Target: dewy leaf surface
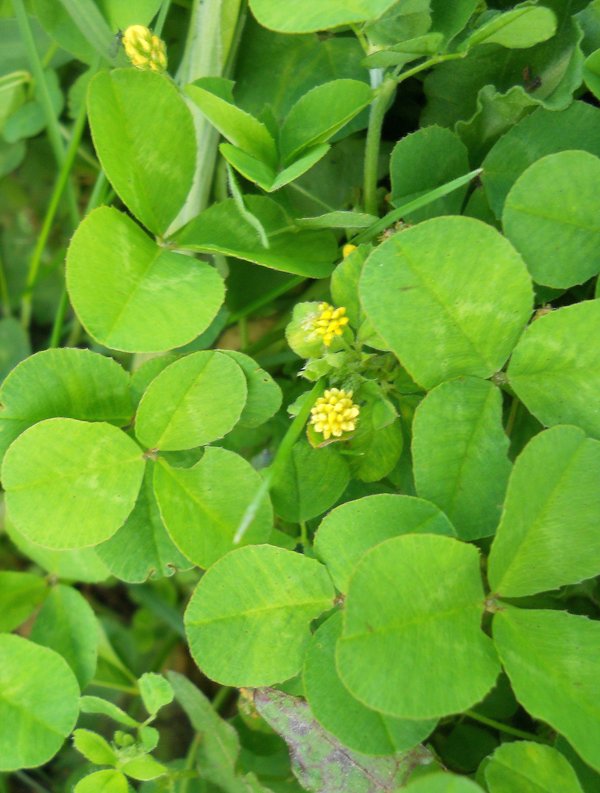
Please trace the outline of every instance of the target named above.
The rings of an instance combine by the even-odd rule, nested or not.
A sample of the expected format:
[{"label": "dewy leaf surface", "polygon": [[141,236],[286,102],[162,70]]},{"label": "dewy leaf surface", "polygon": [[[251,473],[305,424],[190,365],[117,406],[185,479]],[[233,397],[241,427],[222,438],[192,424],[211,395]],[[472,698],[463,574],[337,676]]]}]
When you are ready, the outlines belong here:
[{"label": "dewy leaf surface", "polygon": [[486,762],[484,776],[490,793],[513,793],[517,790],[521,793],[583,793],[574,769],[560,752],[549,746],[527,741],[520,741],[502,744]]},{"label": "dewy leaf surface", "polygon": [[509,484],[503,514],[489,558],[488,573],[492,591],[506,597],[525,596],[577,582],[600,574],[600,488],[600,442],[589,438],[577,427],[563,426],[550,429],[535,436],[517,459]]},{"label": "dewy leaf surface", "polygon": [[424,721],[404,720],[389,717],[368,708],[353,697],[340,680],[335,663],[335,649],[342,630],[342,615],[339,611],[321,625],[313,635],[308,650],[303,675],[306,698],[313,714],[322,727],[332,733],[346,746],[357,752],[372,755],[388,755],[411,749],[426,738],[436,726],[435,720]]},{"label": "dewy leaf surface", "polygon": [[521,258],[507,241],[494,229],[479,221],[464,217],[446,217],[429,220],[396,234],[377,248],[365,263],[360,283],[361,302],[375,329],[418,383],[428,389],[458,375],[472,375],[487,378],[500,369],[510,353],[530,315],[532,304],[531,282]]},{"label": "dewy leaf surface", "polygon": [[425,747],[417,747],[410,751],[385,757],[372,757],[347,749],[332,735],[323,729],[314,718],[307,702],[278,690],[262,688],[254,692],[254,702],[259,712],[272,728],[284,738],[290,750],[293,771],[303,788],[314,793],[392,793],[406,781],[415,767],[428,764],[433,759]]},{"label": "dewy leaf surface", "polygon": [[[185,556],[199,566],[206,569],[233,548],[233,538],[249,506],[262,484],[261,477],[244,458],[228,450],[208,447],[201,460],[191,468],[175,468],[162,461],[157,465],[154,480],[155,491],[162,516],[172,539]],[[273,511],[269,500],[265,498],[261,503],[243,538],[244,544],[254,544],[267,541],[273,528]]]},{"label": "dewy leaf surface", "polygon": [[258,22],[265,27],[284,33],[306,33],[377,18],[394,4],[394,0],[324,0],[304,0],[301,5],[284,7],[270,0],[251,0],[250,7]]},{"label": "dewy leaf surface", "polygon": [[150,448],[164,451],[189,449],[209,443],[222,437],[232,429],[239,419],[246,402],[247,388],[244,372],[234,359],[217,351],[210,350],[193,353],[169,365],[150,384],[140,402],[136,417],[136,435],[140,442]]},{"label": "dewy leaf surface", "polygon": [[130,352],[162,352],[188,343],[205,330],[216,315],[224,299],[224,286],[221,276],[208,264],[159,246],[128,216],[111,207],[100,207],[88,215],[75,232],[67,253],[67,287],[75,310],[85,328],[93,338],[110,348]]},{"label": "dewy leaf surface", "polygon": [[491,641],[480,629],[485,597],[481,580],[478,549],[451,538],[424,534],[399,536],[379,544],[365,554],[351,578],[345,604],[343,633],[337,647],[337,665],[342,681],[354,696],[369,707],[400,718],[417,719],[437,718],[465,710],[484,697],[493,685],[500,669]]},{"label": "dewy leaf surface", "polygon": [[68,419],[55,418],[43,421],[26,430],[10,447],[4,459],[2,474],[9,517],[26,537],[36,543],[54,549],[80,548],[96,544],[110,537],[125,521],[135,504],[144,473],[145,464],[141,449],[120,430],[106,423],[89,423]]},{"label": "dewy leaf surface", "polygon": [[424,499],[404,495],[386,494],[376,494],[353,500],[336,507],[323,518],[315,536],[314,549],[318,558],[325,563],[336,586],[343,593],[347,592],[352,572],[364,554],[371,548],[387,539],[407,533],[423,533],[456,536],[456,532],[445,514],[435,505]]},{"label": "dewy leaf surface", "polygon": [[557,288],[567,288],[584,282],[600,272],[600,197],[596,188],[600,177],[600,159],[584,151],[564,151],[540,159],[528,168],[515,183],[506,198],[502,219],[505,234],[522,255],[534,280],[538,283]]},{"label": "dewy leaf surface", "polygon": [[494,641],[517,698],[531,715],[546,722],[565,737],[586,763],[600,772],[600,701],[597,695],[600,675],[600,624],[587,618],[557,611],[525,610],[504,606],[494,617],[493,629]]},{"label": "dewy leaf surface", "polygon": [[491,383],[473,378],[460,378],[438,385],[419,405],[414,416],[412,448],[415,483],[418,495],[433,502],[449,516],[460,539],[471,540],[492,535],[498,523],[511,466],[508,457],[509,440],[502,427],[502,393]]},{"label": "dewy leaf surface", "polygon": [[75,725],[78,713],[79,688],[75,676],[64,660],[55,652],[16,635],[0,634],[0,771],[10,771],[42,765],[55,755]]},{"label": "dewy leaf surface", "polygon": [[196,140],[192,115],[174,83],[168,77],[151,72],[128,68],[99,72],[89,85],[88,106],[92,137],[103,168],[119,196],[136,217],[155,234],[164,234],[183,205],[191,186],[196,162]]},{"label": "dewy leaf surface", "polygon": [[600,346],[594,340],[600,338],[600,300],[595,299],[561,308],[537,319],[524,333],[513,353],[507,372],[510,385],[531,413],[544,425],[575,424],[593,437],[600,439]]},{"label": "dewy leaf surface", "polygon": [[300,671],[309,637],[309,623],[333,605],[334,591],[325,567],[316,561],[290,551],[267,545],[245,546],[230,552],[214,564],[201,579],[191,599],[185,614],[186,631],[192,655],[200,668],[208,677],[224,685],[252,687],[274,684],[291,678]]}]

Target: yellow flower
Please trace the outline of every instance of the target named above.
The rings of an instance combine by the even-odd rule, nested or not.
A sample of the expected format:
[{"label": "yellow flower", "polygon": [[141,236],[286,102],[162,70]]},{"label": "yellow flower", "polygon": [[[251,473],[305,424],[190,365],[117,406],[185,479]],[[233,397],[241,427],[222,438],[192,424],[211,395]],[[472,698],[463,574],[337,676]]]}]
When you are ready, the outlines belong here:
[{"label": "yellow flower", "polygon": [[312,332],[321,337],[326,347],[329,346],[333,340],[335,336],[341,336],[345,326],[350,322],[346,315],[346,307],[335,308],[326,302],[321,302],[318,307],[319,313],[310,323]]},{"label": "yellow flower", "polygon": [[157,72],[164,72],[167,67],[167,60],[165,42],[155,35],[146,27],[142,25],[131,25],[123,32],[122,41],[125,52],[133,66],[142,70],[149,70]]},{"label": "yellow flower", "polygon": [[324,439],[328,441],[331,437],[338,438],[346,432],[351,432],[355,430],[360,409],[352,400],[353,392],[335,388],[331,388],[325,391],[323,396],[317,399],[311,413],[310,423],[316,432],[323,434]]},{"label": "yellow flower", "polygon": [[350,243],[348,243],[343,246],[342,251],[343,257],[346,258],[352,254],[357,248],[357,246]]}]

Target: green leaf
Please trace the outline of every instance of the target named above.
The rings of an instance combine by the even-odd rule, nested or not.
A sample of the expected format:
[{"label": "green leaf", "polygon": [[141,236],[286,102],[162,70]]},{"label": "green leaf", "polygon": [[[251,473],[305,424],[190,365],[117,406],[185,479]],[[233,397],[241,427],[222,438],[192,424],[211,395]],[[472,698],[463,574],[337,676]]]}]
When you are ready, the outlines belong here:
[{"label": "green leaf", "polygon": [[28,335],[19,321],[11,316],[0,320],[0,381],[1,383],[14,367],[31,353],[31,349]]},{"label": "green leaf", "polygon": [[[392,204],[397,207],[404,205],[426,193],[464,174],[469,170],[468,153],[465,146],[455,133],[448,129],[432,125],[404,137],[394,147],[390,161],[390,172],[392,192]],[[414,223],[440,215],[460,213],[467,189],[466,183],[465,186],[431,203],[423,208],[405,215],[406,221]]]},{"label": "green leaf", "polygon": [[148,448],[166,451],[189,449],[209,443],[226,435],[239,420],[247,398],[246,378],[242,369],[231,357],[212,350],[193,353],[172,363],[151,382],[140,402],[136,416],[135,432],[138,440]]},{"label": "green leaf", "polygon": [[115,704],[107,700],[93,696],[83,696],[80,700],[81,713],[92,714],[98,714],[106,716],[119,723],[130,728],[136,728],[140,726],[136,721]]},{"label": "green leaf", "polygon": [[315,87],[299,99],[286,116],[280,131],[280,142],[281,154],[285,163],[289,164],[310,147],[326,142],[371,102],[373,95],[371,88],[363,81],[348,79],[338,79]]},{"label": "green leaf", "polygon": [[597,397],[600,387],[600,350],[597,344],[590,344],[590,339],[598,338],[600,331],[600,300],[591,300],[562,308],[539,318],[526,330],[514,351],[507,372],[511,387],[533,415],[544,425],[575,424],[593,437],[600,438],[600,414],[597,408]]},{"label": "green leaf", "polygon": [[73,734],[73,743],[78,752],[91,762],[97,765],[116,765],[118,758],[116,753],[107,741],[99,734],[86,729],[76,729]]},{"label": "green leaf", "polygon": [[583,72],[585,83],[592,93],[598,98],[600,95],[600,49],[597,49],[588,56],[584,63]]},{"label": "green leaf", "polygon": [[129,25],[136,24],[148,25],[159,10],[161,4],[161,0],[130,0],[124,5],[121,0],[98,0],[98,3],[104,14],[112,30],[125,30]]},{"label": "green leaf", "polygon": [[600,624],[583,617],[557,611],[523,610],[504,605],[495,616],[493,624],[494,641],[517,698],[531,715],[546,722],[565,737],[584,760],[596,770],[600,771],[600,703],[597,696],[598,680],[600,672]]},{"label": "green leaf", "polygon": [[135,504],[144,473],[145,462],[140,448],[119,429],[104,423],[91,424],[70,419],[55,418],[43,421],[26,430],[10,447],[4,459],[2,474],[9,517],[27,538],[41,545],[55,549],[78,548],[97,544],[111,536],[124,522]]},{"label": "green leaf", "polygon": [[412,449],[416,490],[418,495],[433,502],[448,515],[460,539],[471,540],[492,535],[497,527],[511,466],[508,458],[509,440],[502,427],[502,394],[492,383],[472,378],[461,378],[440,385],[428,394],[416,409],[413,425]]},{"label": "green leaf", "polygon": [[369,401],[361,407],[359,422],[348,445],[354,456],[350,457],[351,471],[355,477],[365,482],[376,482],[389,475],[396,465],[401,455],[404,444],[402,428],[399,421],[395,418],[382,426],[378,426],[377,420],[379,415],[389,407],[389,403],[385,404],[385,400],[379,399],[375,401]]},{"label": "green leaf", "polygon": [[[33,0],[33,9],[36,18],[51,37],[64,49],[85,63],[93,63],[97,56],[95,49],[67,11],[60,2],[53,0]],[[45,51],[45,47],[40,47],[41,52]]]},{"label": "green leaf", "polygon": [[82,690],[90,683],[96,671],[99,639],[98,622],[91,607],[85,598],[74,588],[62,585],[53,586],[37,617],[30,635],[31,640],[55,651],[65,659],[76,676]]},{"label": "green leaf", "polygon": [[347,463],[333,447],[313,449],[304,439],[295,444],[284,466],[277,469],[271,488],[271,493],[275,512],[285,520],[296,523],[308,520],[323,513],[341,497],[350,479],[350,473]]},{"label": "green leaf", "polygon": [[212,124],[230,143],[261,161],[271,168],[275,168],[277,164],[277,150],[275,141],[265,125],[253,116],[237,107],[218,93],[222,88],[221,83],[225,83],[227,87],[233,86],[230,82],[222,79],[217,82],[214,77],[206,77],[196,81],[186,87],[186,92]]},{"label": "green leaf", "polygon": [[505,47],[519,49],[529,48],[552,37],[556,31],[557,21],[553,12],[549,8],[532,6],[528,3],[523,3],[515,8],[504,13],[498,13],[479,27],[461,44],[460,49],[466,49],[483,44],[495,44]]},{"label": "green leaf", "polygon": [[185,344],[195,338],[207,328],[216,315],[224,297],[224,284],[216,269],[205,263],[158,246],[126,215],[110,207],[100,207],[88,215],[78,228],[72,239],[67,255],[67,285],[75,310],[88,333],[100,343],[112,348],[130,352],[160,352]]},{"label": "green leaf", "polygon": [[[245,513],[262,483],[261,477],[246,460],[233,452],[218,448],[207,448],[201,460],[191,468],[174,468],[162,460],[156,468],[154,483],[156,495],[163,519],[173,541],[189,559],[202,568],[207,568],[234,548],[233,539]],[[244,544],[262,543],[268,540],[273,527],[273,511],[269,499],[263,499],[256,514],[244,535]]]},{"label": "green leaf", "polygon": [[368,550],[385,540],[408,533],[422,533],[455,536],[455,531],[445,514],[433,504],[423,499],[404,495],[378,494],[353,500],[343,504],[328,513],[321,523],[315,536],[314,550],[318,558],[325,563],[336,586],[343,593],[347,592],[351,576],[357,564]]},{"label": "green leaf", "polygon": [[392,716],[411,719],[432,719],[460,712],[479,701],[492,687],[499,672],[499,666],[491,641],[480,629],[485,599],[481,578],[479,554],[477,548],[447,537],[423,534],[395,537],[379,544],[364,555],[352,575],[345,603],[343,633],[337,648],[337,666],[342,681],[352,694],[367,706]]},{"label": "green leaf", "polygon": [[477,784],[466,777],[452,775],[447,773],[436,773],[432,774],[428,774],[422,778],[414,781],[407,786],[405,793],[483,793],[483,790]]},{"label": "green leaf", "polygon": [[249,356],[234,350],[222,350],[221,352],[234,360],[243,371],[246,378],[247,394],[247,400],[239,420],[239,426],[254,428],[260,426],[270,419],[280,408],[282,400],[282,393],[280,388],[268,372],[263,369]]},{"label": "green leaf", "polygon": [[0,771],[11,771],[43,765],[56,754],[75,725],[77,719],[79,691],[76,678],[64,660],[56,653],[16,635],[0,634]]},{"label": "green leaf", "polygon": [[115,770],[110,769],[95,772],[81,779],[74,788],[74,793],[128,793],[129,789],[126,777],[120,772]]},{"label": "green leaf", "polygon": [[250,0],[250,7],[257,21],[265,27],[285,33],[301,33],[312,32],[377,18],[394,4],[394,0],[356,0],[349,6],[347,0],[304,0],[302,6],[284,7],[270,0]]},{"label": "green leaf", "polygon": [[99,72],[91,81],[88,91],[88,112],[94,144],[102,166],[120,198],[140,221],[155,234],[165,233],[183,205],[192,185],[196,161],[196,140],[191,112],[173,82],[166,76],[149,71],[128,68]]},{"label": "green leaf", "polygon": [[351,695],[341,682],[335,664],[335,649],[342,630],[342,615],[338,612],[321,625],[312,637],[307,653],[303,676],[306,698],[312,712],[320,725],[338,738],[344,745],[357,752],[372,755],[389,755],[411,749],[428,736],[435,727],[436,721],[407,721],[384,716],[376,711],[368,709]]},{"label": "green leaf", "polygon": [[47,582],[39,576],[32,573],[9,571],[0,571],[0,632],[9,632],[20,626],[44,600],[48,594]]},{"label": "green leaf", "polygon": [[114,37],[106,21],[102,15],[94,0],[58,0],[81,33],[101,58],[109,58]]},{"label": "green leaf", "polygon": [[334,591],[325,568],[316,561],[290,551],[266,545],[239,548],[218,560],[204,575],[196,588],[185,613],[186,632],[193,657],[204,674],[223,685],[255,687],[285,681],[300,672],[309,638],[309,623],[333,604]]},{"label": "green leaf", "polygon": [[541,108],[523,119],[506,133],[492,148],[484,161],[482,179],[490,205],[499,219],[501,217],[505,200],[513,184],[528,167],[544,156],[567,150],[580,149],[600,157],[600,110],[587,103],[575,101],[567,109],[557,112]]},{"label": "green leaf", "polygon": [[517,790],[521,793],[583,793],[575,772],[563,755],[552,747],[526,741],[502,744],[486,762],[484,774],[488,789],[492,793],[513,793]]},{"label": "green leaf", "polygon": [[293,772],[304,789],[316,792],[329,793],[342,790],[351,793],[392,793],[402,787],[416,766],[428,765],[433,760],[428,750],[422,747],[385,757],[373,757],[347,749],[332,735],[322,728],[314,718],[307,703],[298,698],[274,689],[259,689],[254,694],[254,702],[260,714],[275,731],[281,735],[288,745],[292,761]]},{"label": "green leaf", "polygon": [[597,251],[600,240],[600,201],[596,188],[600,173],[600,159],[584,151],[566,151],[539,159],[526,170],[514,184],[506,199],[503,214],[504,233],[522,255],[536,283],[558,288],[566,288],[582,283],[600,272],[600,256]]},{"label": "green leaf", "polygon": [[141,698],[148,713],[152,715],[157,713],[160,709],[174,700],[174,693],[170,684],[162,675],[150,672],[146,672],[140,677],[138,684]]},{"label": "green leaf", "polygon": [[585,437],[584,432],[574,427],[561,426],[540,433],[531,440],[517,459],[509,483],[504,510],[490,556],[488,572],[491,590],[505,597],[519,597],[557,588],[566,584],[575,583],[600,574],[600,537],[598,531],[600,520],[600,494],[596,485],[600,476],[600,442]]},{"label": "green leaf", "polygon": [[129,583],[143,583],[149,579],[170,576],[180,570],[187,570],[192,566],[191,562],[181,554],[169,536],[160,515],[154,492],[153,484],[155,463],[148,459],[144,480],[135,507],[121,528],[109,539],[96,547],[96,551],[113,575],[120,579]]},{"label": "green leaf", "polygon": [[103,421],[120,426],[128,424],[131,420],[133,412],[129,375],[120,365],[108,357],[86,350],[70,348],[44,350],[35,354],[20,363],[3,382],[0,391],[0,402],[3,408],[0,414],[0,457],[19,434],[33,424],[44,419],[56,417],[66,417],[92,421]]},{"label": "green leaf", "polygon": [[168,773],[168,768],[149,755],[140,755],[121,764],[121,770],[128,776],[136,780],[143,781],[153,780]]},{"label": "green leaf", "polygon": [[383,68],[395,65],[403,65],[419,58],[435,55],[442,49],[443,35],[437,32],[430,32],[400,42],[384,49],[373,52],[364,59],[364,63],[371,68],[383,67]]},{"label": "green leaf", "polygon": [[243,197],[247,207],[259,220],[265,229],[270,247],[264,248],[255,229],[238,210],[232,198],[212,206],[187,224],[175,237],[178,247],[204,252],[220,253],[253,262],[280,271],[317,278],[327,277],[331,273],[338,249],[335,239],[328,231],[298,231],[280,206],[268,197],[247,195]]},{"label": "green leaf", "polygon": [[479,221],[464,217],[443,217],[426,221],[391,237],[374,251],[365,264],[360,283],[360,293],[363,306],[374,328],[397,356],[415,381],[427,389],[459,375],[490,376],[502,367],[531,313],[532,301],[531,283],[522,260],[509,243],[494,229]]},{"label": "green leaf", "polygon": [[463,30],[472,15],[478,6],[478,0],[454,0],[450,3],[445,0],[431,0],[430,6],[432,19],[432,30],[437,31],[442,33],[447,43],[453,39],[456,35]]},{"label": "green leaf", "polygon": [[302,228],[311,228],[315,229],[324,228],[361,229],[368,228],[379,219],[376,216],[354,211],[333,211],[318,216],[301,218],[296,219],[296,224]]}]

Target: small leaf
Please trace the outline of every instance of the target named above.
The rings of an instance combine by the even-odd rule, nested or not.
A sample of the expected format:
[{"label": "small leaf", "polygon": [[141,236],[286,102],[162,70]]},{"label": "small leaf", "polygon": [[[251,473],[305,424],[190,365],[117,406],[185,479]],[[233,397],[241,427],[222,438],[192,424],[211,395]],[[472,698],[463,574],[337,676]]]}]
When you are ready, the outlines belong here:
[{"label": "small leaf", "polygon": [[153,780],[168,773],[167,767],[153,758],[150,754],[136,757],[121,764],[120,768],[126,775],[136,780],[143,781]]},{"label": "small leaf", "polygon": [[[173,541],[191,561],[205,569],[234,548],[233,539],[246,511],[262,484],[261,477],[246,460],[233,452],[218,448],[207,448],[201,460],[191,468],[172,467],[162,460],[156,468],[154,486],[162,517]],[[264,543],[269,539],[273,526],[273,511],[268,499],[263,499],[243,538],[244,544]]]},{"label": "small leaf", "polygon": [[174,695],[173,690],[170,684],[162,675],[149,672],[143,674],[140,678],[138,682],[140,693],[144,706],[149,714],[154,715],[163,707],[173,701]]},{"label": "small leaf", "polygon": [[327,514],[321,523],[315,537],[314,549],[317,556],[325,563],[336,586],[341,592],[347,593],[351,575],[359,561],[368,550],[383,541],[406,533],[422,533],[455,536],[455,531],[446,516],[433,504],[423,499],[403,495],[377,494],[350,501],[337,507]]},{"label": "small leaf", "polygon": [[20,531],[29,539],[39,544],[55,549],[76,548],[94,545],[111,536],[125,521],[135,504],[144,473],[145,462],[140,448],[120,430],[106,423],[89,423],[68,419],[55,418],[43,421],[26,430],[11,446],[5,456],[2,471],[8,514]]},{"label": "small leaf", "polygon": [[563,755],[552,747],[526,741],[504,743],[486,761],[484,773],[489,793],[514,793],[517,789],[523,793],[583,793],[575,772]]},{"label": "small leaf", "polygon": [[94,339],[111,348],[129,352],[159,352],[183,345],[191,341],[207,328],[216,315],[224,297],[224,287],[222,279],[215,269],[206,263],[159,246],[128,216],[110,207],[100,207],[88,215],[75,232],[67,253],[67,286],[74,308],[87,331]]},{"label": "small leaf", "polygon": [[338,612],[321,625],[314,634],[309,645],[303,675],[306,697],[312,712],[322,727],[334,735],[346,746],[357,752],[370,755],[390,755],[413,748],[430,734],[436,726],[436,721],[411,721],[392,718],[367,708],[350,694],[340,680],[335,663],[335,649],[342,630],[342,615]]},{"label": "small leaf", "polygon": [[8,634],[0,634],[0,771],[10,772],[15,770],[43,765],[59,751],[65,739],[71,732],[77,720],[79,691],[76,678],[62,657],[48,648],[42,647],[19,636]]},{"label": "small leaf", "polygon": [[480,629],[485,597],[481,580],[479,554],[476,548],[447,537],[424,534],[408,534],[381,542],[364,555],[352,575],[345,603],[343,633],[337,647],[337,666],[342,681],[352,694],[364,704],[387,715],[410,719],[432,719],[460,712],[479,701],[492,687],[499,672],[499,666],[491,641]]},{"label": "small leaf", "polygon": [[377,758],[355,752],[342,746],[336,738],[322,728],[314,718],[307,703],[298,698],[274,689],[258,689],[254,694],[254,702],[259,712],[272,728],[282,736],[288,745],[292,760],[292,769],[302,787],[314,793],[332,793],[343,790],[349,793],[391,793],[403,785],[416,767],[428,764],[433,760],[428,750],[422,747],[390,756]]},{"label": "small leaf", "polygon": [[575,424],[589,435],[600,439],[600,414],[597,397],[600,390],[600,346],[590,343],[590,339],[598,338],[600,333],[600,300],[589,300],[559,309],[539,318],[528,327],[514,350],[507,372],[510,385],[531,413],[544,425]]},{"label": "small leaf", "polygon": [[460,378],[442,384],[431,391],[419,405],[414,416],[412,448],[415,484],[418,495],[433,502],[448,515],[460,539],[473,540],[493,534],[498,523],[511,466],[508,457],[509,440],[502,427],[502,397],[500,391],[490,383],[473,378]]},{"label": "small leaf", "polygon": [[76,676],[82,690],[90,683],[96,671],[99,639],[98,623],[92,608],[80,592],[70,586],[58,585],[53,587],[37,617],[30,635],[32,640],[55,651],[65,659]]},{"label": "small leaf", "polygon": [[118,759],[115,751],[105,739],[97,733],[86,729],[76,729],[73,734],[73,743],[78,752],[91,762],[97,765],[116,765]]},{"label": "small leaf", "polygon": [[301,33],[312,32],[377,18],[393,4],[395,0],[355,0],[350,7],[346,0],[304,0],[302,6],[284,8],[269,0],[251,0],[250,5],[252,12],[260,24],[267,28],[285,33]]},{"label": "small leaf", "polygon": [[38,575],[31,573],[11,571],[0,571],[0,632],[9,632],[20,626],[44,600],[49,592],[46,581]]},{"label": "small leaf", "polygon": [[186,631],[192,654],[201,670],[210,678],[224,685],[253,687],[281,682],[295,676],[300,670],[309,636],[309,623],[333,604],[334,591],[325,568],[316,561],[290,551],[266,545],[244,547],[230,552],[214,564],[201,579],[193,594],[185,614]]},{"label": "small leaf", "polygon": [[421,778],[414,781],[407,786],[405,793],[483,793],[483,789],[478,785],[466,777],[453,775],[446,773],[436,773],[432,774],[428,774]]},{"label": "small leaf", "polygon": [[201,446],[221,438],[229,432],[239,420],[247,398],[246,378],[242,369],[231,357],[213,350],[193,353],[170,364],[151,382],[140,402],[136,416],[135,430],[138,440],[148,448],[164,451],[183,450]]},{"label": "small leaf", "polygon": [[191,187],[196,164],[196,140],[191,112],[173,82],[167,76],[148,71],[127,68],[99,72],[91,81],[88,92],[88,105],[90,124],[95,147],[104,170],[119,196],[132,212],[148,229],[157,234],[164,234],[183,205]]},{"label": "small leaf", "polygon": [[338,250],[336,239],[329,231],[297,230],[282,208],[267,196],[244,196],[245,205],[259,220],[263,226],[269,242],[268,249],[263,246],[255,229],[238,210],[234,198],[215,204],[192,220],[174,236],[178,247],[204,252],[220,253],[253,262],[273,269],[314,278],[325,278],[331,273]]},{"label": "small leaf", "polygon": [[504,13],[498,13],[475,30],[459,48],[466,49],[483,44],[495,44],[505,47],[518,49],[531,47],[552,37],[556,30],[557,24],[555,14],[548,8],[533,6],[523,2],[521,5]]},{"label": "small leaf", "polygon": [[597,99],[600,95],[600,49],[597,49],[586,58],[583,68],[583,74],[586,85]]},{"label": "small leaf", "polygon": [[74,788],[74,793],[128,793],[129,789],[126,777],[120,772],[115,770],[110,769],[95,772],[81,779]]},{"label": "small leaf", "polygon": [[282,398],[282,393],[280,388],[268,372],[263,369],[249,356],[234,350],[222,350],[221,352],[234,360],[242,369],[246,378],[247,392],[247,401],[239,420],[239,426],[254,428],[262,425],[276,413],[281,406]]},{"label": "small leaf", "polygon": [[588,764],[600,772],[600,703],[597,696],[598,681],[600,673],[600,624],[583,617],[557,611],[524,610],[505,605],[495,616],[493,624],[494,641],[517,698],[531,715],[546,722],[567,738],[573,747]]},{"label": "small leaf", "polygon": [[136,728],[139,726],[138,722],[131,717],[115,704],[107,700],[93,696],[82,696],[80,702],[81,713],[90,714],[100,714],[106,716],[119,723],[130,728]]},{"label": "small leaf", "polygon": [[487,378],[500,369],[510,353],[530,315],[532,304],[531,282],[521,258],[507,241],[493,228],[479,221],[464,217],[443,217],[430,220],[396,234],[376,248],[365,263],[360,283],[360,294],[363,307],[374,328],[397,356],[416,382],[428,389],[444,381],[460,375],[471,375]]}]

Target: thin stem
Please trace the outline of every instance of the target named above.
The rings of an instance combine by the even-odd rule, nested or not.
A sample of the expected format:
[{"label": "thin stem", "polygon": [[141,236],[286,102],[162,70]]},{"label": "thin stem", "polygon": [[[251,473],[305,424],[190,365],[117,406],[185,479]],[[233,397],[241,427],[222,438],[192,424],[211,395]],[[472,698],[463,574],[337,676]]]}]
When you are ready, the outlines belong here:
[{"label": "thin stem", "polygon": [[233,538],[233,544],[236,545],[240,543],[249,527],[254,519],[278,472],[286,463],[292,451],[294,445],[303,431],[315,401],[324,390],[325,386],[322,381],[318,381],[313,387],[311,391],[307,393],[301,408],[289,427],[280,444],[270,468],[263,473],[263,480],[252,501],[245,512]]},{"label": "thin stem", "polygon": [[507,420],[505,431],[507,436],[510,437],[513,431],[520,403],[519,399],[514,395],[511,405]]},{"label": "thin stem", "polygon": [[127,686],[121,684],[104,681],[93,680],[90,684],[92,686],[113,690],[129,694],[133,696],[139,696],[139,692],[136,688]]},{"label": "thin stem", "polygon": [[213,708],[218,713],[228,699],[232,692],[233,692],[237,689],[225,686],[221,686],[216,693],[211,703]]},{"label": "thin stem", "polygon": [[391,98],[396,90],[396,80],[387,78],[381,85],[371,106],[366,142],[364,166],[364,192],[363,201],[365,213],[377,215],[377,191],[378,169],[381,135],[384,118]]},{"label": "thin stem", "polygon": [[[86,122],[87,114],[85,103],[82,104],[74,124],[70,143],[59,172],[33,253],[31,258],[22,301],[21,319],[24,328],[28,328],[31,320],[31,306],[33,289],[36,283],[42,258],[63,193],[68,183],[71,171]],[[79,214],[76,210],[76,216],[70,217],[74,228],[78,224]]]},{"label": "thin stem", "polygon": [[157,19],[155,26],[153,31],[156,36],[161,37],[164,26],[169,9],[171,4],[171,0],[163,0]]},{"label": "thin stem", "polygon": [[308,529],[306,521],[300,521],[300,536],[299,541],[302,546],[303,550],[305,551],[310,547],[310,543],[308,535]]},{"label": "thin stem", "polygon": [[[26,48],[32,72],[36,82],[36,90],[39,94],[47,125],[47,133],[54,156],[58,165],[62,167],[66,157],[65,151],[61,137],[60,129],[54,109],[39,54],[36,47],[28,17],[23,0],[13,0],[13,6],[22,41]],[[74,192],[71,188],[68,192],[68,202],[71,216],[75,226],[78,221],[78,215],[77,204]]]},{"label": "thin stem", "polygon": [[17,771],[13,774],[32,790],[37,792],[35,793],[51,793],[51,791],[34,780],[29,775],[22,771]]},{"label": "thin stem", "polygon": [[2,305],[4,316],[8,318],[12,315],[8,285],[3,263],[1,256],[0,259],[0,301]]},{"label": "thin stem", "polygon": [[479,722],[485,725],[493,728],[503,733],[528,740],[539,742],[543,742],[539,737],[533,733],[527,732],[487,717],[471,710],[468,710],[463,713],[466,717]]},{"label": "thin stem", "polygon": [[247,318],[248,317],[244,316],[239,319],[238,323],[238,327],[240,340],[240,350],[245,350],[248,346],[249,342],[248,329],[248,323]]},{"label": "thin stem", "polygon": [[297,276],[270,290],[240,310],[231,314],[228,320],[228,325],[232,325],[270,303],[277,298],[304,282],[306,278],[302,276]]},{"label": "thin stem", "polygon": [[[184,767],[186,771],[192,771],[196,761],[196,757],[198,749],[202,740],[202,733],[196,733],[188,748]],[[181,781],[179,788],[179,793],[187,793],[191,776],[185,776]]]}]

